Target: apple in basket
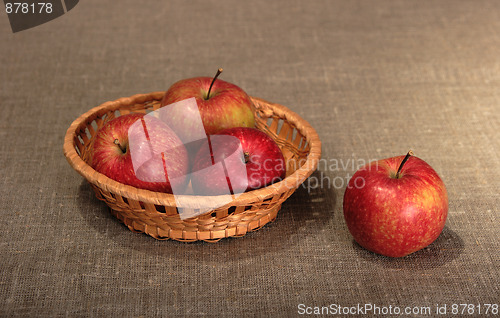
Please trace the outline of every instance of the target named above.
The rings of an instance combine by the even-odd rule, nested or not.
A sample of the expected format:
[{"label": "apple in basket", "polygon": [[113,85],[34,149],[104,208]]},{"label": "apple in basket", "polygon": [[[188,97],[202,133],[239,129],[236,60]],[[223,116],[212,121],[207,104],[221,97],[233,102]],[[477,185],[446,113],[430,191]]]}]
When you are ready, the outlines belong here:
[{"label": "apple in basket", "polygon": [[405,156],[399,156],[372,162],[361,168],[353,175],[349,182],[344,195],[343,210],[346,223],[351,234],[360,245],[370,251],[390,257],[402,257],[422,249],[432,243],[440,234],[444,227],[448,210],[448,201],[447,192],[444,184],[434,169],[424,161],[414,156],[411,151]]},{"label": "apple in basket", "polygon": [[[274,140],[263,132],[255,128],[243,127],[236,127],[223,130],[217,134],[208,136],[208,142],[201,147],[195,158],[191,176],[191,180],[194,193],[200,195],[216,195],[241,193],[250,190],[261,188],[281,180],[285,177],[286,164],[282,152]],[[219,165],[220,169],[215,168]]]},{"label": "apple in basket", "polygon": [[[235,127],[254,127],[255,123],[254,112],[254,106],[249,96],[239,87],[231,83],[216,78],[223,72],[220,68],[214,78],[206,77],[198,77],[181,80],[173,84],[166,92],[161,102],[161,106],[164,107],[191,98],[195,98],[198,109],[186,111],[185,109],[174,110],[170,112],[165,112],[166,116],[160,116],[179,136],[183,142],[187,143],[200,138],[200,136],[195,137],[191,136],[199,131],[199,122],[195,119],[201,116],[202,125],[204,126],[203,136],[214,134],[224,129]],[[199,110],[199,114],[195,113]]]},{"label": "apple in basket", "polygon": [[184,189],[187,183],[188,165],[187,151],[179,138],[165,123],[150,115],[133,113],[114,118],[98,130],[93,146],[93,153],[91,165],[95,170],[118,182],[139,188],[154,191],[172,193],[174,190],[177,194]]}]

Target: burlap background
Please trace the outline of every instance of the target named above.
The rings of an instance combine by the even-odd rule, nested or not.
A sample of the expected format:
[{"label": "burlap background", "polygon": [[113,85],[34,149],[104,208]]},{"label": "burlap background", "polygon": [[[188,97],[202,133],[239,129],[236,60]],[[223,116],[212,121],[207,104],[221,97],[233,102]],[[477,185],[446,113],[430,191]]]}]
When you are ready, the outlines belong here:
[{"label": "burlap background", "polygon": [[[379,306],[430,307],[435,315],[436,304],[446,305],[450,316],[452,303],[479,304],[500,303],[499,183],[500,73],[500,1],[226,1],[109,1],[85,0],[62,17],[32,29],[12,34],[6,14],[0,14],[0,219],[0,316],[148,316],[294,316],[300,314],[300,306],[356,306],[370,303]],[[323,143],[323,164],[306,187],[302,187],[285,203],[275,222],[243,238],[223,240],[216,244],[157,241],[145,235],[132,233],[109,214],[105,205],[97,200],[83,179],[69,167],[62,153],[63,135],[70,124],[80,113],[111,99],[165,89],[178,79],[200,75],[211,76],[218,67],[224,67],[223,79],[236,83],[252,95],[288,106],[315,126]],[[402,259],[388,259],[366,251],[353,242],[342,216],[342,200],[346,180],[363,161],[404,154],[409,148],[435,168],[447,185],[450,201],[449,218],[440,239],[426,249]]]}]

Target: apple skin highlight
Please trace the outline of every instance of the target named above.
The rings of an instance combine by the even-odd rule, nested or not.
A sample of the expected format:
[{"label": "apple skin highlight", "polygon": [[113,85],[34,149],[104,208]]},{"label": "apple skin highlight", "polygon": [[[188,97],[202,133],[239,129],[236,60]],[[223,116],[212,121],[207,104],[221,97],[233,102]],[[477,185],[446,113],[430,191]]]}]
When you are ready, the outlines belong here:
[{"label": "apple skin highlight", "polygon": [[379,254],[391,257],[403,257],[419,250],[427,246],[437,239],[444,227],[448,211],[448,197],[444,183],[431,166],[417,157],[411,156],[401,169],[399,178],[396,177],[398,167],[405,157],[399,156],[370,163],[357,171],[350,180],[344,195],[343,210],[346,223],[350,232],[358,244],[366,249]]}]

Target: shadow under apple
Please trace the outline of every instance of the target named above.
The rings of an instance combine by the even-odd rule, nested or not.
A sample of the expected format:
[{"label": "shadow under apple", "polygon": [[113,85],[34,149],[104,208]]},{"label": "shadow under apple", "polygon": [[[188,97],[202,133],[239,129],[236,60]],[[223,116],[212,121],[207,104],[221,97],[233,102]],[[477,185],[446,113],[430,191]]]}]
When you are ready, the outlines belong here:
[{"label": "shadow under apple", "polygon": [[352,242],[353,247],[361,258],[385,267],[396,269],[413,270],[424,270],[439,267],[457,258],[464,251],[464,243],[459,235],[447,226],[445,226],[439,237],[432,243],[423,249],[401,258],[392,258],[374,253],[365,249],[354,240]]},{"label": "shadow under apple", "polygon": [[283,203],[275,221],[267,224],[259,230],[247,233],[244,237],[222,239],[216,243],[211,243],[200,241],[189,243],[180,242],[172,240],[160,241],[142,233],[133,233],[110,213],[106,204],[96,198],[93,191],[84,179],[80,186],[78,195],[81,214],[85,221],[101,235],[114,242],[150,255],[181,258],[191,261],[212,262],[220,262],[221,257],[235,261],[255,256],[278,252],[296,244],[303,236],[320,231],[328,222],[332,218],[336,203],[336,194],[334,189],[317,187],[308,189],[307,184],[301,186]]}]

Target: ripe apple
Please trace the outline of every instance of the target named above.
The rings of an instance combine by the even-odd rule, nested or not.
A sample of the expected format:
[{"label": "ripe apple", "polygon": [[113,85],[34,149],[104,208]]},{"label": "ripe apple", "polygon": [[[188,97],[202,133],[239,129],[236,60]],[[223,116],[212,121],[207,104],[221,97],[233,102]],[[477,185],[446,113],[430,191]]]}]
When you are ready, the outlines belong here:
[{"label": "ripe apple", "polygon": [[410,150],[407,155],[389,158],[370,163],[359,169],[350,180],[344,194],[343,209],[345,221],[351,234],[360,245],[370,251],[390,257],[402,257],[422,249],[432,243],[440,234],[444,227],[448,210],[448,199],[445,185],[434,169],[424,161],[414,156]]},{"label": "ripe apple", "polygon": [[93,146],[93,153],[91,166],[97,171],[118,182],[140,188],[154,191],[171,193],[175,191],[182,191],[187,182],[188,165],[187,151],[178,137],[167,125],[156,118],[145,114],[132,113],[115,118],[108,122],[97,132]]},{"label": "ripe apple", "polygon": [[[198,77],[181,80],[173,84],[166,92],[161,102],[162,107],[191,98],[195,98],[197,104],[206,135],[214,134],[224,129],[236,127],[254,127],[255,123],[254,110],[253,104],[249,96],[239,87],[231,83],[216,79],[222,71],[220,68],[214,78],[206,77]],[[190,136],[199,131],[197,118],[198,114],[194,114],[191,117],[189,113],[197,110],[190,110],[188,111],[181,109],[165,113],[169,115],[161,117],[179,136],[186,143],[191,142],[197,139],[197,137]]]},{"label": "ripe apple", "polygon": [[234,194],[264,187],[272,183],[282,180],[285,175],[285,162],[282,152],[273,139],[258,129],[245,127],[237,127],[223,130],[217,134],[209,136],[208,141],[199,151],[195,157],[191,177],[192,186],[195,194],[206,195]]}]

